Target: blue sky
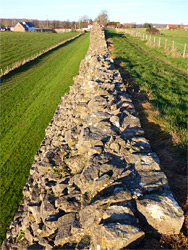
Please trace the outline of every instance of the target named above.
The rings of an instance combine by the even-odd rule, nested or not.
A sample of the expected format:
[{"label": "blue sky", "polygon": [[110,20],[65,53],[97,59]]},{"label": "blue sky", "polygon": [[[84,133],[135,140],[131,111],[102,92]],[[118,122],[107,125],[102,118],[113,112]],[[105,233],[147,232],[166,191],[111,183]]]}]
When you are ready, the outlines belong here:
[{"label": "blue sky", "polygon": [[0,18],[22,18],[46,20],[47,18],[50,20],[63,20],[78,21],[79,18],[85,15],[94,20],[102,10],[106,10],[108,14],[111,21],[119,21],[122,23],[130,22],[143,23],[147,22],[156,23],[184,24],[188,24],[188,0],[118,0],[114,1],[110,0],[96,0],[92,1],[86,0],[30,0],[31,1],[23,0],[0,0]]}]

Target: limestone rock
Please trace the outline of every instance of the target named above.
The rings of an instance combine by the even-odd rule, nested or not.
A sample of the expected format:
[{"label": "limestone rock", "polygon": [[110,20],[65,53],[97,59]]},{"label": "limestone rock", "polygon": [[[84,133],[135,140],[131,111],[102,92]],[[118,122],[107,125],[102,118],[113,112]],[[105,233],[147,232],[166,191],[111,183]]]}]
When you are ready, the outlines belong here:
[{"label": "limestone rock", "polygon": [[[83,194],[87,192],[91,197],[92,197],[111,183],[113,182],[113,180],[125,170],[125,166],[123,162],[117,157],[114,156],[110,154],[101,154],[100,156],[91,158],[87,165],[84,169],[80,176],[80,180],[76,183],[80,189]],[[101,169],[101,165],[103,166]]]},{"label": "limestone rock", "polygon": [[120,222],[124,224],[129,224],[133,225],[136,224],[136,219],[131,209],[127,205],[125,202],[123,203],[117,203],[108,207],[104,214],[103,215],[103,220],[105,220],[105,224],[106,223]]},{"label": "limestone rock", "polygon": [[144,234],[145,233],[135,226],[123,224],[117,223],[110,223],[106,225],[101,225],[97,226],[93,235],[93,239],[94,249],[109,250],[118,250],[129,245],[130,245],[133,241],[134,243],[139,241],[143,238]]},{"label": "limestone rock", "polygon": [[59,218],[58,223],[59,223],[58,232],[55,238],[55,245],[59,246],[63,246],[66,243],[72,243],[77,241],[78,243],[79,241],[79,239],[74,239],[74,237],[72,237],[71,230],[71,228],[76,221],[76,217],[75,213],[70,213],[63,216],[64,217]]},{"label": "limestone rock", "polygon": [[167,191],[164,191],[164,192],[146,195],[141,198],[137,200],[137,207],[140,213],[143,214],[149,224],[159,232],[159,233],[164,234],[170,235],[171,234],[178,234],[180,231],[183,224],[184,218],[182,209],[180,208],[178,204],[173,197],[171,192]]}]

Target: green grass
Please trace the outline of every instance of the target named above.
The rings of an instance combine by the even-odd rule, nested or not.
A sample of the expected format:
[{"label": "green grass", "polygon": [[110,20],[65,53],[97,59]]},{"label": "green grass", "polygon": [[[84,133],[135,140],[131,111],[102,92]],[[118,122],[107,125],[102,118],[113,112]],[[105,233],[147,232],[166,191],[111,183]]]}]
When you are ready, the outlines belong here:
[{"label": "green grass", "polygon": [[32,32],[1,32],[0,34],[1,40],[0,38],[1,44],[0,42],[1,60],[1,69],[3,70],[7,68],[7,66],[10,67],[15,63],[24,59],[30,58],[32,56],[48,48],[53,45],[55,45],[63,41],[76,35],[78,33],[76,32],[68,32],[61,34],[52,33]]},{"label": "green grass", "polygon": [[129,36],[129,40],[135,43],[142,48],[148,53],[149,53],[155,57],[160,59],[161,60],[162,60],[182,71],[185,73],[187,73],[187,58],[180,57],[176,57],[171,53],[167,52],[166,53],[162,47],[160,48],[155,47],[151,46],[148,46],[147,41],[144,41],[137,37],[135,37],[127,35],[128,38]]},{"label": "green grass", "polygon": [[1,178],[1,225],[0,230],[3,239],[5,235],[5,231],[9,225],[17,209],[22,197],[22,190],[29,175],[29,171],[33,162],[36,151],[44,137],[46,128],[51,120],[59,102],[62,96],[69,90],[69,86],[73,84],[73,76],[77,75],[80,63],[84,57],[89,45],[89,34],[85,34],[80,37],[54,50],[23,66],[2,80],[0,87],[1,95],[1,172],[0,170]]},{"label": "green grass", "polygon": [[148,46],[148,51],[144,51],[134,43],[135,38],[122,34],[117,34],[111,30],[107,32],[107,37],[112,39],[114,46],[113,55],[123,68],[124,71],[128,79],[130,78],[138,84],[140,90],[142,90],[148,93],[148,97],[155,110],[159,111],[160,115],[165,125],[165,130],[170,133],[176,133],[180,139],[179,148],[182,149],[186,158],[187,132],[187,100],[188,102],[187,94],[188,86],[187,79],[187,75],[166,64],[149,53],[150,51]]},{"label": "green grass", "polygon": [[[184,30],[173,30],[159,29],[161,35],[173,37],[183,37],[187,38],[188,36],[188,31]],[[129,30],[138,32],[142,33],[146,33],[146,28],[136,28],[134,29],[129,29]]]},{"label": "green grass", "polygon": [[173,37],[183,37],[187,38],[188,36],[188,31],[184,30],[160,30],[161,35],[163,35]]},{"label": "green grass", "polygon": [[[182,30],[159,30],[161,35],[151,35],[152,42],[154,43],[154,36],[156,39],[155,41],[158,45],[159,43],[159,37],[161,40],[160,45],[164,50],[165,46],[165,41],[167,38],[167,47],[170,51],[172,48],[173,42],[174,40],[174,47],[178,53],[183,54],[184,50],[184,46],[186,42],[187,45],[186,50],[186,56],[188,53],[188,31]],[[128,29],[128,31],[131,31],[135,33],[145,34],[145,40],[146,38],[146,29],[140,28],[142,29]]]}]

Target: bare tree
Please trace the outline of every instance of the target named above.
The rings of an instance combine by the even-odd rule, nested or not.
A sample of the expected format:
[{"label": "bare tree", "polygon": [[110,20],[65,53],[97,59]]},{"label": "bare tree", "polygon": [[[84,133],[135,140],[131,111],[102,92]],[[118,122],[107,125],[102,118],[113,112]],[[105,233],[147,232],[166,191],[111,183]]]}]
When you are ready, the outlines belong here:
[{"label": "bare tree", "polygon": [[85,15],[81,17],[80,20],[82,22],[88,22],[90,20],[88,16],[86,15]]},{"label": "bare tree", "polygon": [[95,20],[96,21],[99,23],[103,23],[105,25],[109,22],[108,13],[106,10],[102,10],[101,12]]}]

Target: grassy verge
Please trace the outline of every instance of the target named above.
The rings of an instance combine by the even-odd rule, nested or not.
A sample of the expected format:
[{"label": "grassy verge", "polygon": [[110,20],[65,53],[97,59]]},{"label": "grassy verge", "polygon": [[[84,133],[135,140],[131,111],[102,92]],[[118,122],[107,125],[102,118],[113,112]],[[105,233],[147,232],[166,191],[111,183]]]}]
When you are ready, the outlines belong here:
[{"label": "grassy verge", "polygon": [[1,41],[0,45],[1,55],[1,68],[3,71],[8,67],[6,66],[10,67],[17,62],[29,58],[34,55],[46,49],[63,41],[72,37],[76,36],[77,32],[68,32],[61,34],[51,33],[29,32],[24,33],[20,32],[1,32]]},{"label": "grassy verge", "polygon": [[186,133],[187,135],[187,120],[186,116],[187,108],[187,75],[182,73],[175,69],[167,65],[161,61],[156,59],[152,56],[148,54],[140,48],[134,43],[132,41],[133,38],[126,35],[113,33],[108,33],[108,37],[112,38],[114,46],[116,49],[112,52],[116,59],[121,61],[121,66],[123,67],[128,78],[132,78],[138,85],[140,89],[148,93],[149,100],[152,104],[156,111],[160,113],[160,117],[163,118],[166,129],[168,132],[172,132],[177,134],[180,139],[182,148],[185,148],[187,140]]},{"label": "grassy verge", "polygon": [[[165,40],[167,40],[167,46],[168,50],[171,50],[174,42],[174,47],[176,50],[176,52],[183,54],[184,50],[184,46],[186,42],[187,45],[187,38],[188,32],[184,30],[158,30],[160,31],[160,35],[148,35],[152,37],[151,38],[152,43],[154,43],[154,36],[155,38],[155,43],[158,44],[160,38],[160,45],[164,50],[165,46]],[[145,34],[144,38],[146,39],[146,29],[142,29],[129,29],[126,31],[130,32],[130,31],[134,33],[135,34],[142,34],[141,36],[143,39],[143,34]],[[188,48],[186,48],[186,56],[188,52]]]},{"label": "grassy verge", "polygon": [[[161,43],[163,47],[156,47],[152,45],[149,45],[147,41],[146,40],[144,41],[139,38],[134,37],[127,35],[125,36],[129,37],[129,40],[135,43],[147,53],[154,56],[154,57],[159,59],[176,68],[185,73],[187,73],[187,58],[179,57],[177,57],[175,56],[176,52],[172,52],[170,49],[164,50],[164,46],[163,46],[165,42],[161,40]],[[156,43],[158,43],[158,40],[156,40]],[[183,45],[184,44],[182,44],[181,49]],[[160,38],[159,36],[158,38]],[[188,52],[188,49],[187,50]]]},{"label": "grassy verge", "polygon": [[138,46],[134,41],[132,37],[127,36],[124,34],[117,34],[112,30],[108,30],[106,34],[109,41],[109,47],[111,43],[111,53],[115,60],[115,65],[120,71],[129,92],[132,96],[133,102],[140,118],[142,126],[145,132],[145,136],[150,140],[153,151],[158,154],[162,168],[166,175],[172,192],[175,198],[185,212],[185,220],[181,234],[174,236],[167,236],[163,235],[158,238],[148,232],[143,243],[137,249],[187,249],[188,245],[186,236],[188,235],[188,213],[186,216],[187,207],[188,203],[187,198],[187,167],[186,163],[187,157],[187,137],[188,133],[186,117],[187,107],[187,75],[166,64]]},{"label": "grassy verge", "polygon": [[22,190],[28,177],[31,166],[36,152],[44,136],[45,129],[48,125],[53,116],[62,95],[69,90],[69,86],[73,84],[73,78],[78,72],[80,62],[84,57],[89,45],[89,35],[85,34],[75,40],[48,53],[14,71],[14,74],[10,74],[4,78],[0,86],[1,96],[1,172],[0,170],[1,178],[1,225],[0,230],[3,240],[5,232],[11,221],[16,211],[22,197]]}]

